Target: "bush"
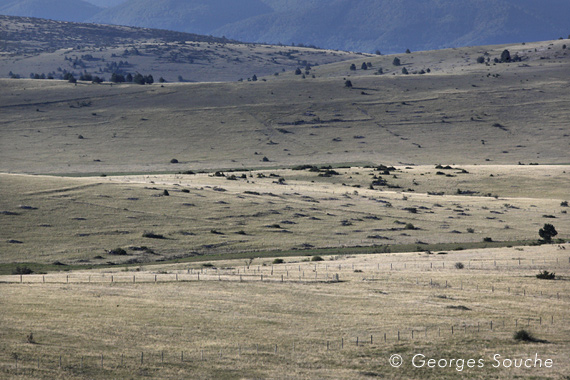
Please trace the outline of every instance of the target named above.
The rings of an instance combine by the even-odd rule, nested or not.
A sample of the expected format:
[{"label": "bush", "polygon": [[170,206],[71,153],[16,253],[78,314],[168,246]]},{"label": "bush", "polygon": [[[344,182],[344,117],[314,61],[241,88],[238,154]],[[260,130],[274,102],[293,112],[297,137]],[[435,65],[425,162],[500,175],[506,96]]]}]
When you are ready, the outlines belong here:
[{"label": "bush", "polygon": [[283,264],[284,262],[284,260],[280,258],[277,258],[273,260],[273,264]]},{"label": "bush", "polygon": [[146,238],[161,239],[167,239],[161,234],[156,234],[152,232],[144,232],[142,236]]},{"label": "bush", "polygon": [[549,272],[545,270],[536,275],[537,278],[540,279],[554,280],[555,278],[555,273],[549,273]]},{"label": "bush", "polygon": [[489,237],[486,237],[482,239],[484,240],[482,241],[487,242],[493,242],[493,239]]},{"label": "bush", "polygon": [[569,205],[568,201],[562,201],[560,205],[562,207],[569,207]]},{"label": "bush", "polygon": [[26,266],[17,266],[12,272],[12,274],[19,275],[24,275],[33,274],[34,272],[32,269]]},{"label": "bush", "polygon": [[458,269],[464,269],[464,264],[460,262],[456,262],[458,263],[455,263],[455,268]]},{"label": "bush", "polygon": [[405,229],[408,230],[414,230],[416,229],[414,225],[412,223],[408,223],[405,225]]},{"label": "bush", "polygon": [[324,261],[324,259],[320,256],[313,256],[311,259],[311,261],[317,262],[318,261]]},{"label": "bush", "polygon": [[120,248],[115,248],[117,249],[113,249],[108,252],[111,255],[116,255],[123,256],[127,255],[127,253],[124,249]]},{"label": "bush", "polygon": [[469,233],[473,233],[476,231],[472,228],[467,228],[467,232]]},{"label": "bush", "polygon": [[517,341],[534,342],[536,341],[536,338],[529,332],[523,329],[520,330],[514,333],[513,338],[513,339]]},{"label": "bush", "polygon": [[345,83],[345,87],[350,88],[354,87],[353,86],[352,82],[350,80],[346,80]]},{"label": "bush", "polygon": [[392,63],[395,66],[400,66],[401,64],[401,62],[399,58],[397,57],[395,57]]}]

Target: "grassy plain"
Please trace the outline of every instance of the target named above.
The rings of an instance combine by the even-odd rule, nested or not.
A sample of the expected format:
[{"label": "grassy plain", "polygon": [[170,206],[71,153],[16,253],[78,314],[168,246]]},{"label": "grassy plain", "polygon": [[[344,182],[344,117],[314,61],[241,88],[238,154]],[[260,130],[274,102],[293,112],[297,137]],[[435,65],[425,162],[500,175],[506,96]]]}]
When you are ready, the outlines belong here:
[{"label": "grassy plain", "polygon": [[[127,272],[121,269],[72,273],[66,275],[49,275],[43,284],[41,276],[28,276],[22,285],[16,276],[2,278],[16,283],[2,283],[2,346],[0,359],[3,376],[25,378],[166,378],[181,377],[235,379],[254,378],[318,378],[345,379],[378,377],[393,378],[562,378],[568,371],[569,337],[567,308],[570,300],[568,251],[556,246],[470,250],[445,254],[408,253],[352,256],[348,255],[325,256],[323,262],[312,262],[303,257],[285,258],[285,264],[273,265],[271,259],[257,259],[247,268],[244,260],[216,262],[215,268],[194,264],[172,264],[160,266],[142,266]],[[414,368],[411,363],[412,356],[420,353],[429,358],[484,359],[484,367],[457,369],[455,364],[445,368]],[[493,354],[502,358],[534,358],[535,352],[543,359],[554,359],[554,367],[528,369],[494,368]],[[540,342],[521,343],[513,340],[513,333],[522,328],[531,331]],[[537,280],[533,275],[544,269],[557,272],[558,281]],[[401,368],[392,368],[387,361],[394,352],[403,355],[405,362]],[[35,344],[25,343],[30,331],[34,334]],[[456,262],[463,262],[465,269],[456,269]],[[331,281],[337,273],[341,282]]]},{"label": "grassy plain", "polygon": [[[569,370],[568,289],[569,279],[568,245],[521,246],[538,240],[538,230],[546,223],[554,224],[562,241],[568,240],[568,145],[568,57],[562,41],[413,53],[400,56],[410,76],[391,64],[393,56],[366,57],[371,67],[361,70],[362,59],[313,67],[304,78],[290,71],[254,82],[135,85],[98,85],[35,80],[0,80],[0,307],[0,373],[7,378],[372,378],[563,378]],[[484,358],[485,368],[413,369],[409,359],[418,352],[434,358]],[[535,353],[556,363],[552,369],[496,369],[492,355],[516,358],[534,357]],[[523,57],[523,62],[492,64],[505,47]],[[539,341],[516,343],[512,334],[522,326],[532,330]],[[391,353],[399,353],[407,360],[399,370],[387,364]],[[556,271],[556,281],[537,280],[539,270]],[[36,271],[31,275],[11,275],[18,265]],[[490,57],[489,65],[475,63],[478,56]],[[308,262],[313,255],[323,255],[325,262]],[[272,266],[275,256],[287,263]]]}]

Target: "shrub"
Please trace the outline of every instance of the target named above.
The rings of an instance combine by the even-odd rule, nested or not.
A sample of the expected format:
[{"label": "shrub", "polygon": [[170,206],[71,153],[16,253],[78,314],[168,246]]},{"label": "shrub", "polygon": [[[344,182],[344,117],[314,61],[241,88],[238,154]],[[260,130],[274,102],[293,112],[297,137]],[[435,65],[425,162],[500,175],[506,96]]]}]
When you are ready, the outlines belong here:
[{"label": "shrub", "polygon": [[404,66],[401,71],[402,71],[402,74],[407,75],[410,73],[408,71]]},{"label": "shrub", "polygon": [[33,274],[34,272],[32,269],[26,266],[17,266],[12,272],[12,274],[19,275],[24,275]]},{"label": "shrub", "polygon": [[311,261],[317,262],[318,261],[324,261],[324,259],[320,256],[312,256]]},{"label": "shrub", "polygon": [[553,237],[557,235],[558,233],[553,225],[546,223],[539,231],[539,235],[546,243],[550,243],[551,242]]},{"label": "shrub", "polygon": [[414,225],[412,223],[408,223],[405,225],[405,229],[408,230],[414,230],[416,229]]},{"label": "shrub", "polygon": [[484,56],[479,56],[477,59],[477,63],[482,64],[486,61],[485,60]]},{"label": "shrub", "polygon": [[163,196],[169,196],[169,194],[168,190],[165,189],[163,192]]},{"label": "shrub", "polygon": [[467,228],[467,232],[469,233],[473,233],[476,231],[472,228]]},{"label": "shrub", "polygon": [[346,80],[345,83],[345,87],[350,88],[354,87],[353,86],[351,81],[350,80]]},{"label": "shrub", "polygon": [[280,258],[277,258],[273,260],[273,264],[283,264],[284,262],[284,260]]},{"label": "shrub", "polygon": [[493,242],[493,239],[489,237],[486,237],[482,239],[484,240],[482,241],[487,242]]},{"label": "shrub", "polygon": [[569,207],[569,205],[568,201],[562,201],[560,205],[562,207]]},{"label": "shrub", "polygon": [[350,70],[355,71],[356,71],[356,66],[354,63],[350,65]]},{"label": "shrub", "polygon": [[127,253],[124,249],[120,248],[115,248],[117,249],[113,249],[108,252],[111,255],[117,255],[122,256],[127,255]]},{"label": "shrub", "polygon": [[161,234],[156,234],[152,232],[144,232],[142,236],[146,238],[161,239],[167,239]]},{"label": "shrub", "polygon": [[455,263],[455,268],[458,269],[464,269],[464,264],[460,262],[456,262],[458,263]]},{"label": "shrub", "polygon": [[176,159],[171,159],[170,163],[172,164],[176,164],[180,162]]},{"label": "shrub", "polygon": [[529,332],[523,329],[520,330],[514,333],[513,338],[513,339],[517,341],[534,342],[536,341],[536,338]]},{"label": "shrub", "polygon": [[392,63],[395,66],[400,66],[401,62],[399,58],[397,57],[395,57]]},{"label": "shrub", "polygon": [[545,270],[536,275],[537,278],[540,279],[554,280],[555,278],[555,273],[549,273],[549,272]]}]

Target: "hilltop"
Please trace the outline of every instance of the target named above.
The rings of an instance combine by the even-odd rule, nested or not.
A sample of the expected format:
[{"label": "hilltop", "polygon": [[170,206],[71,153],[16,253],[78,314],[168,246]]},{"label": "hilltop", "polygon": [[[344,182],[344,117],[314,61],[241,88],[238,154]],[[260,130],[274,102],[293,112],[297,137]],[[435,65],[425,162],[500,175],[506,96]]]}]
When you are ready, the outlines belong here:
[{"label": "hilltop", "polygon": [[9,16],[0,16],[0,28],[4,31],[0,56],[0,77],[20,76],[27,79],[31,73],[46,77],[62,78],[65,73],[72,73],[78,80],[83,72],[110,80],[112,73],[153,75],[157,81],[161,77],[170,82],[189,81],[233,81],[278,73],[307,65],[317,65],[346,60],[365,55],[327,50],[241,43],[223,38],[163,30],[57,21]]}]

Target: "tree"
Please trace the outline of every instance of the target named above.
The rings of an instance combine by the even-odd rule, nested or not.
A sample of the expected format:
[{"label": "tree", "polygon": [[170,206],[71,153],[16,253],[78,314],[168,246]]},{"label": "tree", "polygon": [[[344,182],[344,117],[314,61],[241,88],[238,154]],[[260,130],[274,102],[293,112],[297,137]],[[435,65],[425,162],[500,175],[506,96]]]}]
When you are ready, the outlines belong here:
[{"label": "tree", "polygon": [[404,67],[402,69],[402,74],[406,75],[409,74],[407,69]]},{"label": "tree", "polygon": [[350,70],[355,71],[356,71],[356,65],[353,63],[352,65],[351,63]]},{"label": "tree", "polygon": [[301,75],[302,73],[301,69],[299,68],[298,67],[295,71],[295,75]]},{"label": "tree", "polygon": [[116,83],[121,83],[125,82],[125,78],[124,75],[116,73],[113,73],[111,76],[111,82]]},{"label": "tree", "polygon": [[145,83],[149,84],[153,84],[154,83],[154,79],[152,75],[150,74],[144,77]]},{"label": "tree", "polygon": [[133,77],[133,82],[136,84],[144,85],[145,83],[145,78],[142,74],[138,73]]},{"label": "tree", "polygon": [[131,83],[133,82],[133,77],[131,73],[128,73],[125,78],[126,82]]},{"label": "tree", "polygon": [[477,63],[482,64],[485,62],[485,58],[483,56],[479,56],[477,59]]},{"label": "tree", "polygon": [[346,80],[345,83],[345,87],[350,88],[354,87],[353,86],[351,81],[350,80]]},{"label": "tree", "polygon": [[557,235],[558,233],[553,225],[546,223],[539,231],[539,236],[547,243],[551,243],[553,237]]},{"label": "tree", "polygon": [[397,57],[395,57],[392,64],[395,66],[400,66],[401,64],[401,62],[399,58]]},{"label": "tree", "polygon": [[510,62],[511,60],[511,56],[509,50],[506,50],[506,49],[502,52],[501,57],[501,62]]},{"label": "tree", "polygon": [[368,68],[368,66],[364,61],[361,66],[362,71],[363,70],[367,70]]},{"label": "tree", "polygon": [[405,53],[407,54],[411,54],[411,53],[410,49],[407,49]]}]

